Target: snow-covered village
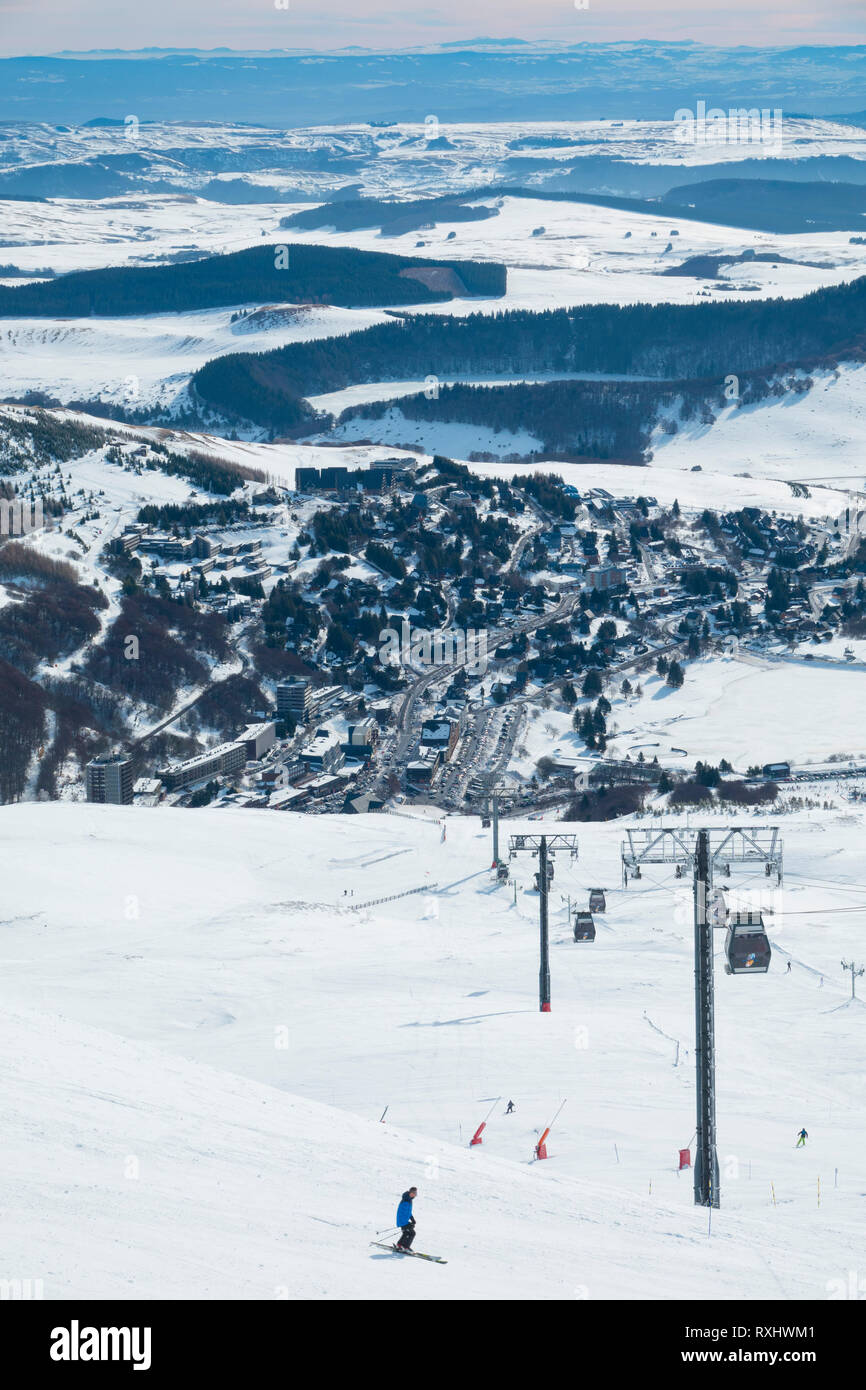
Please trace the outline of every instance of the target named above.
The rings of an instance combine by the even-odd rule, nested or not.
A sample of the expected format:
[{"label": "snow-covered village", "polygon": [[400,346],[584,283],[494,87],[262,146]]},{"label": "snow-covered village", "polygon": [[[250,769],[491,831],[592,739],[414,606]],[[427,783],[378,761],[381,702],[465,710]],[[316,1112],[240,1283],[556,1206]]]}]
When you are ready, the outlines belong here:
[{"label": "snow-covered village", "polygon": [[0,1307],[36,1318],[34,1362],[115,1361],[161,1374],[188,1364],[159,1353],[159,1319],[184,1303],[266,1310],[296,1302],[564,1302],[644,1310],[669,1361],[806,1362],[824,1370],[866,1288],[866,918],[866,365],[866,30],[843,0],[809,20],[732,1],[723,24],[679,4],[617,11],[470,5],[394,15],[232,6],[233,21],[186,0],[135,18],[100,4],[73,25],[38,0],[0,32],[0,867],[2,875],[3,1207]]}]

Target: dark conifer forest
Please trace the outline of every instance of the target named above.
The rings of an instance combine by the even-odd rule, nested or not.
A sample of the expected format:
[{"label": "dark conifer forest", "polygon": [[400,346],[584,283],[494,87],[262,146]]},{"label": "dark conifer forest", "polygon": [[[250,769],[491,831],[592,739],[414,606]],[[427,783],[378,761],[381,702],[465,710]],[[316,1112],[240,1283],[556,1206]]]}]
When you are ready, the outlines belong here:
[{"label": "dark conifer forest", "polygon": [[[506,268],[495,262],[450,261],[433,262],[416,258],[344,248],[279,244],[262,246],[185,263],[145,267],[117,267],[69,273],[44,282],[10,288],[0,286],[0,316],[103,316],[185,312],[225,306],[273,302],[333,304],[348,307],[445,302],[457,291],[480,296],[499,296],[505,292]],[[435,270],[450,271],[456,279],[449,285],[447,276],[441,276],[434,289],[411,273],[420,270],[426,278]]]},{"label": "dark conifer forest", "polygon": [[[610,417],[602,455],[640,451],[644,434],[663,403],[678,394],[691,398],[690,410],[721,403],[723,383],[734,374],[742,400],[759,400],[777,388],[781,374],[862,357],[866,277],[849,284],[817,291],[803,298],[688,305],[601,305],[533,312],[522,310],[464,316],[411,314],[388,323],[338,337],[291,344],[268,353],[227,355],[208,362],[193,377],[193,386],[202,404],[269,429],[300,434],[325,424],[305,398],[342,389],[354,383],[473,374],[517,378],[545,373],[588,373],[633,379],[629,382],[516,384],[481,393],[466,387],[441,388],[437,399],[414,398],[408,409],[416,417],[445,420],[516,419],[552,447],[598,453],[595,418]],[[585,414],[577,423],[571,416],[576,408]],[[370,406],[355,411],[370,415]]]}]

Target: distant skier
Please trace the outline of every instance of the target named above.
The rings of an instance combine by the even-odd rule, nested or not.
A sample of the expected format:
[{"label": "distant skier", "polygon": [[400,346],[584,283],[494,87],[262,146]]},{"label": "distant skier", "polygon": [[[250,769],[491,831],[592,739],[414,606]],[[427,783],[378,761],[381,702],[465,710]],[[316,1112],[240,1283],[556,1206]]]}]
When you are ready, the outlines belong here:
[{"label": "distant skier", "polygon": [[808,1137],[808,1134],[805,1128],[802,1128],[798,1135],[797,1147],[804,1146]]},{"label": "distant skier", "polygon": [[509,1100],[505,1114],[509,1114],[513,1112],[515,1108],[513,1102],[513,1101]]},{"label": "distant skier", "polygon": [[411,1186],[402,1196],[397,1212],[396,1225],[402,1229],[402,1234],[395,1248],[409,1251],[415,1238],[415,1220],[413,1214],[413,1202],[417,1194],[417,1188]]},{"label": "distant skier", "polygon": [[790,960],[787,963],[787,972],[785,973],[791,973],[792,969],[792,964]]}]

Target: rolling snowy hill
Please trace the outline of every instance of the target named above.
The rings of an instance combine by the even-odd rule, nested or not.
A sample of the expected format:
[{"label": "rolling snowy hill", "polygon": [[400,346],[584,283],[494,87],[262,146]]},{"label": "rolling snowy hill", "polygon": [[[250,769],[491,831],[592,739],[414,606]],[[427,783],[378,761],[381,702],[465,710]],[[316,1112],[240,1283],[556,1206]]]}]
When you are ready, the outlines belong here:
[{"label": "rolling snowy hill", "polygon": [[[12,1077],[4,1142],[7,1176],[19,1196],[7,1220],[5,1263],[45,1282],[45,1297],[710,1298],[820,1298],[857,1263],[866,1190],[861,1067],[864,1004],[852,1002],[838,961],[859,943],[862,812],[785,818],[786,887],[768,898],[762,876],[732,874],[731,893],[773,909],[771,974],[746,980],[716,972],[721,1205],[711,1229],[675,1159],[694,1129],[691,889],[657,866],[625,891],[618,887],[621,825],[579,826],[580,860],[557,859],[551,937],[553,1013],[537,1012],[537,898],[531,890],[531,860],[513,862],[519,892],[492,884],[489,836],[472,820],[437,821],[405,816],[314,818],[243,811],[175,812],[50,804],[4,808],[0,859],[6,891],[2,985],[3,1042]],[[395,1199],[411,1181],[418,1187],[418,1248],[446,1256],[448,1266],[403,1265],[367,1243],[392,1220]],[[592,947],[573,944],[560,893],[579,903],[595,883],[607,887],[608,909]],[[565,1098],[545,1162],[531,1162],[539,1133]],[[467,1142],[498,1096],[480,1148]],[[366,908],[361,904],[419,886],[424,892]],[[792,1146],[802,1123],[812,1136],[805,1152]]]}]

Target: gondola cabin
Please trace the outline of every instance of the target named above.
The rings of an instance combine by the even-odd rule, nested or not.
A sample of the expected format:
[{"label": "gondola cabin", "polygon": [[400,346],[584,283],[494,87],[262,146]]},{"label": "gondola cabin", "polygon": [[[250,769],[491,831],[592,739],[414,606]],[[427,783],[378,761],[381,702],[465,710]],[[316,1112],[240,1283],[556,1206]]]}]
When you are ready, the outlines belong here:
[{"label": "gondola cabin", "polygon": [[606,902],[604,890],[596,888],[590,891],[589,902],[589,909],[591,913],[604,913],[606,910]]},{"label": "gondola cabin", "polygon": [[[552,862],[548,859],[547,866],[547,879],[548,887],[552,883],[554,875],[554,868]],[[534,875],[534,885],[536,891],[540,891],[540,881],[541,875],[539,870]]]},{"label": "gondola cabin", "polygon": [[734,912],[728,916],[725,946],[726,972],[730,974],[755,974],[768,972],[771,960],[771,947],[765,931],[762,915],[758,912]]},{"label": "gondola cabin", "polygon": [[593,917],[590,912],[579,911],[575,914],[573,927],[574,941],[579,942],[590,942],[595,940],[596,932]]}]

